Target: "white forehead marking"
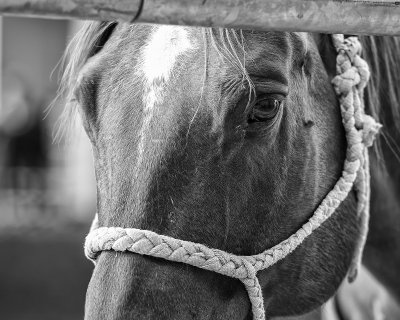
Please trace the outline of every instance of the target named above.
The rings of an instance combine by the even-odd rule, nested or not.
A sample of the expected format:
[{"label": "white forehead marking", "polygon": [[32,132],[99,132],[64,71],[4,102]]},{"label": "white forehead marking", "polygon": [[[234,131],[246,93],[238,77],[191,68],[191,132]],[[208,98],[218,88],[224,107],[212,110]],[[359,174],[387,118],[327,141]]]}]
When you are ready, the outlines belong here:
[{"label": "white forehead marking", "polygon": [[145,81],[145,94],[144,98],[145,110],[150,111],[156,103],[161,101],[163,88],[169,79],[178,56],[193,48],[189,39],[188,31],[182,27],[170,26],[160,26],[151,36],[143,51],[142,58],[142,66],[141,70]]},{"label": "white forehead marking", "polygon": [[144,85],[144,94],[143,98],[144,108],[144,115],[142,127],[140,131],[140,137],[138,151],[137,169],[142,162],[146,133],[153,115],[155,105],[162,101],[162,94],[168,81],[170,78],[175,64],[178,57],[188,51],[194,48],[190,41],[188,32],[184,27],[170,26],[159,26],[150,37],[142,52],[141,61],[137,75],[143,79]]},{"label": "white forehead marking", "polygon": [[177,57],[181,54],[192,48],[189,38],[188,31],[182,27],[170,26],[161,26],[153,33],[143,52],[143,73],[149,85],[156,80],[162,80],[167,81],[169,78]]}]

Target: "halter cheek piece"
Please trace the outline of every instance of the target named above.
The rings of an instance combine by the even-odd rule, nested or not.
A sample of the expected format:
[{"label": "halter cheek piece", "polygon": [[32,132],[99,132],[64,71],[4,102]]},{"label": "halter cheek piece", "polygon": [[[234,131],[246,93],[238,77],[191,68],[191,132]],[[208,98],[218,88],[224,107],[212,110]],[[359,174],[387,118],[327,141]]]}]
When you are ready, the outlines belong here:
[{"label": "halter cheek piece", "polygon": [[334,187],[323,200],[310,219],[297,231],[285,240],[271,248],[259,254],[251,256],[239,256],[216,249],[209,248],[202,244],[176,239],[149,231],[131,228],[107,227],[99,227],[96,215],[90,232],[86,238],[85,247],[85,255],[94,262],[101,251],[110,250],[134,253],[161,258],[172,261],[184,263],[241,280],[245,286],[252,306],[253,318],[257,320],[265,320],[262,290],[257,277],[257,272],[266,269],[284,258],[297,248],[307,237],[332,215],[339,206],[346,198],[354,186],[357,196],[357,212],[361,225],[361,230],[353,260],[349,270],[349,280],[355,277],[358,265],[360,264],[368,230],[369,214],[370,184],[368,149],[372,144],[381,126],[371,117],[364,113],[363,92],[369,78],[369,69],[367,63],[360,57],[361,51],[361,44],[355,36],[344,39],[344,35],[333,35],[333,43],[338,53],[337,58],[337,75],[332,82],[339,99],[343,123],[345,129],[347,142],[346,158],[342,175]]}]

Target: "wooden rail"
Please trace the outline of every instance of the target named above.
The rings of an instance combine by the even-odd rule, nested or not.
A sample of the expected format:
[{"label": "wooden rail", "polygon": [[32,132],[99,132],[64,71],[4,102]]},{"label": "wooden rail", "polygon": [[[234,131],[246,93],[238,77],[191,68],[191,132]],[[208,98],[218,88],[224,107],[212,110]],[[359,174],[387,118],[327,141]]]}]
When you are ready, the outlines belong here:
[{"label": "wooden rail", "polygon": [[[261,30],[299,31],[334,33],[388,35],[400,35],[400,1],[382,0],[353,0],[341,1],[321,0],[0,0],[0,13],[4,15],[37,16],[42,16],[58,18],[67,18],[122,21],[129,22],[140,12],[137,22],[188,25],[222,27]],[[139,11],[142,1],[143,7]]]}]

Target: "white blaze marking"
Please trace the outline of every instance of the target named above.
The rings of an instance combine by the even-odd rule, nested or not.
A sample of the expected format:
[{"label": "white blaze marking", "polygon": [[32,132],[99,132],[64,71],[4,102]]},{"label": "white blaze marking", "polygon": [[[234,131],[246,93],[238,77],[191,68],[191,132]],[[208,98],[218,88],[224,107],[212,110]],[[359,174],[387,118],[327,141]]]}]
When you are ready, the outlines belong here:
[{"label": "white blaze marking", "polygon": [[155,105],[162,101],[162,94],[168,81],[170,78],[176,61],[179,55],[183,54],[193,48],[189,38],[188,32],[184,27],[168,26],[159,26],[150,37],[148,42],[144,47],[142,54],[141,64],[139,65],[138,76],[143,78],[144,82],[144,94],[143,98],[144,108],[144,117],[142,127],[140,131],[140,139],[138,149],[138,153],[137,168],[141,165],[146,135],[145,134],[154,113]]},{"label": "white blaze marking", "polygon": [[144,61],[143,62],[143,72],[149,84],[153,82],[153,81],[163,79],[168,80],[172,69],[178,56],[193,47],[188,37],[188,33],[184,28],[172,26],[161,26],[153,34],[149,42],[145,47],[143,54]]},{"label": "white blaze marking", "polygon": [[147,110],[152,110],[156,102],[160,102],[163,87],[169,79],[177,58],[181,54],[192,48],[192,46],[188,37],[188,33],[183,27],[167,26],[161,26],[152,35],[148,43],[145,47],[143,53],[143,61],[142,70],[145,81],[146,93],[144,103]]}]

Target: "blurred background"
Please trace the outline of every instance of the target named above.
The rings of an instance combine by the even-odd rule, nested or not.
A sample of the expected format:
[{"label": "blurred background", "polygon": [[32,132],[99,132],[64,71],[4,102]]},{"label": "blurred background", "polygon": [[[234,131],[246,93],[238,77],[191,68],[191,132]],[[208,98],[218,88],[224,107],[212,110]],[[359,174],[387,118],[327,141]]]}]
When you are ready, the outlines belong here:
[{"label": "blurred background", "polygon": [[2,66],[1,71],[2,93],[0,111],[0,253],[0,319],[5,320],[39,319],[44,320],[51,319],[66,320],[83,319],[84,300],[86,288],[93,265],[85,259],[82,251],[84,239],[95,211],[96,192],[90,145],[78,122],[73,137],[53,143],[56,122],[63,108],[62,101],[57,101],[51,111],[46,112],[50,102],[55,98],[58,84],[58,65],[68,42],[80,26],[80,22],[24,18],[2,18],[0,23]]}]

